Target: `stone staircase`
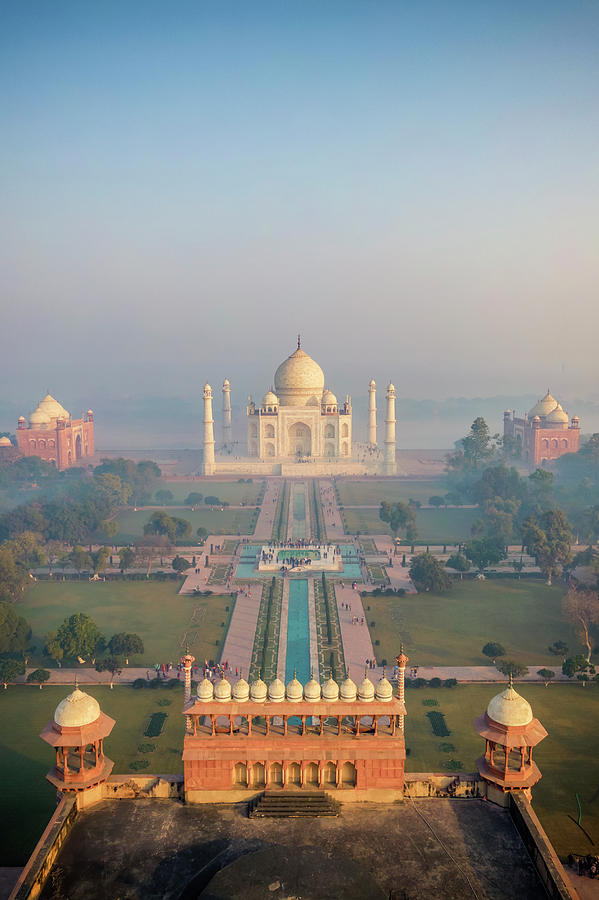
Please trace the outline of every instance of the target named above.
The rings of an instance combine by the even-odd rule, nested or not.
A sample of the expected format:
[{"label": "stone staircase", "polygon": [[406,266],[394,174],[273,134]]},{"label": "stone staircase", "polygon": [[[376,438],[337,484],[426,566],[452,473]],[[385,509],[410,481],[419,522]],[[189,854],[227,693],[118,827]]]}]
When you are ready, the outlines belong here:
[{"label": "stone staircase", "polygon": [[335,817],[339,815],[339,804],[332,799],[324,790],[313,790],[306,792],[299,791],[266,791],[250,803],[249,818],[265,817],[276,818],[299,817]]}]

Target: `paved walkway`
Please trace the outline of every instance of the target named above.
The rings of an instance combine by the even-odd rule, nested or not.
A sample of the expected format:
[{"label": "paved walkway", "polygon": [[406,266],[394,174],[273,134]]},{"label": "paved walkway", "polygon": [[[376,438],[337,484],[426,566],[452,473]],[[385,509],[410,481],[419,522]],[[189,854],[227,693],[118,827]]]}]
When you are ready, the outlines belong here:
[{"label": "paved walkway", "polygon": [[[359,592],[344,584],[342,588],[340,583],[335,585],[335,590],[346,666],[353,680],[358,684],[363,680],[365,663],[365,659],[373,659],[375,655],[367,625],[352,624],[353,617],[357,616],[360,622],[363,616],[366,624],[365,614]],[[347,604],[351,607],[349,611],[342,608],[342,604]]]},{"label": "paved walkway", "polygon": [[262,583],[256,583],[249,586],[247,590],[239,590],[221,657],[221,661],[226,659],[233,670],[237,667],[243,672],[246,679],[249,674],[255,633],[262,595]]},{"label": "paved walkway", "polygon": [[343,526],[332,481],[328,480],[320,480],[320,498],[325,520],[325,524],[327,533],[327,538],[332,541],[339,541],[345,539],[345,535]]},{"label": "paved walkway", "polygon": [[274,518],[279,494],[282,484],[281,479],[267,479],[267,486],[260,510],[253,537],[257,540],[267,540],[271,539]]}]

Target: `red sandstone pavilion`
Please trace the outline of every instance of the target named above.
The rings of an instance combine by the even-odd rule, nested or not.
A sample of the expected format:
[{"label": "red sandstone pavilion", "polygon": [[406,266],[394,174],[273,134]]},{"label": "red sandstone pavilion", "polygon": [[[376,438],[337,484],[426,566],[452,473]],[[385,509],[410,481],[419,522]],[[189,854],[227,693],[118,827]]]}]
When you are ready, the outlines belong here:
[{"label": "red sandstone pavilion", "polygon": [[25,456],[37,456],[63,470],[77,463],[80,459],[94,455],[94,416],[91,408],[78,419],[73,419],[68,411],[53,397],[48,393],[40,402],[27,421],[23,415],[19,417],[17,428],[17,441],[19,451]]}]

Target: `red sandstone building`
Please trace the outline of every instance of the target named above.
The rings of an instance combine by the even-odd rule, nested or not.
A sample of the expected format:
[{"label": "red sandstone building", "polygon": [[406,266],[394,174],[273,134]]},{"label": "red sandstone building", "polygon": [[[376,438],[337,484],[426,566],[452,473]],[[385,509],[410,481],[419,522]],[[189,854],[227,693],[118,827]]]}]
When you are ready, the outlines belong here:
[{"label": "red sandstone building", "polygon": [[506,410],[504,414],[504,438],[512,438],[514,455],[523,460],[532,470],[567,453],[577,452],[579,448],[579,417],[573,416],[571,420],[558,401],[548,392],[523,418],[517,418],[514,411]]},{"label": "red sandstone building", "polygon": [[77,463],[80,459],[94,455],[94,417],[91,409],[79,419],[73,419],[68,411],[48,393],[29,416],[29,423],[23,415],[18,418],[17,439],[19,451],[25,456],[37,456],[55,465],[57,469],[63,470]]}]

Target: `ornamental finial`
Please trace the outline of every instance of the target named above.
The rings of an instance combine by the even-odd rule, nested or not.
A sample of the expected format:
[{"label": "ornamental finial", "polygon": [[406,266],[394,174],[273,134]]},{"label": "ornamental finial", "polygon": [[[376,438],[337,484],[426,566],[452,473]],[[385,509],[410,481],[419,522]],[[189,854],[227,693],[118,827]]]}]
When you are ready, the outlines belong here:
[{"label": "ornamental finial", "polygon": [[297,346],[297,350],[301,349],[301,336],[298,332]]}]

